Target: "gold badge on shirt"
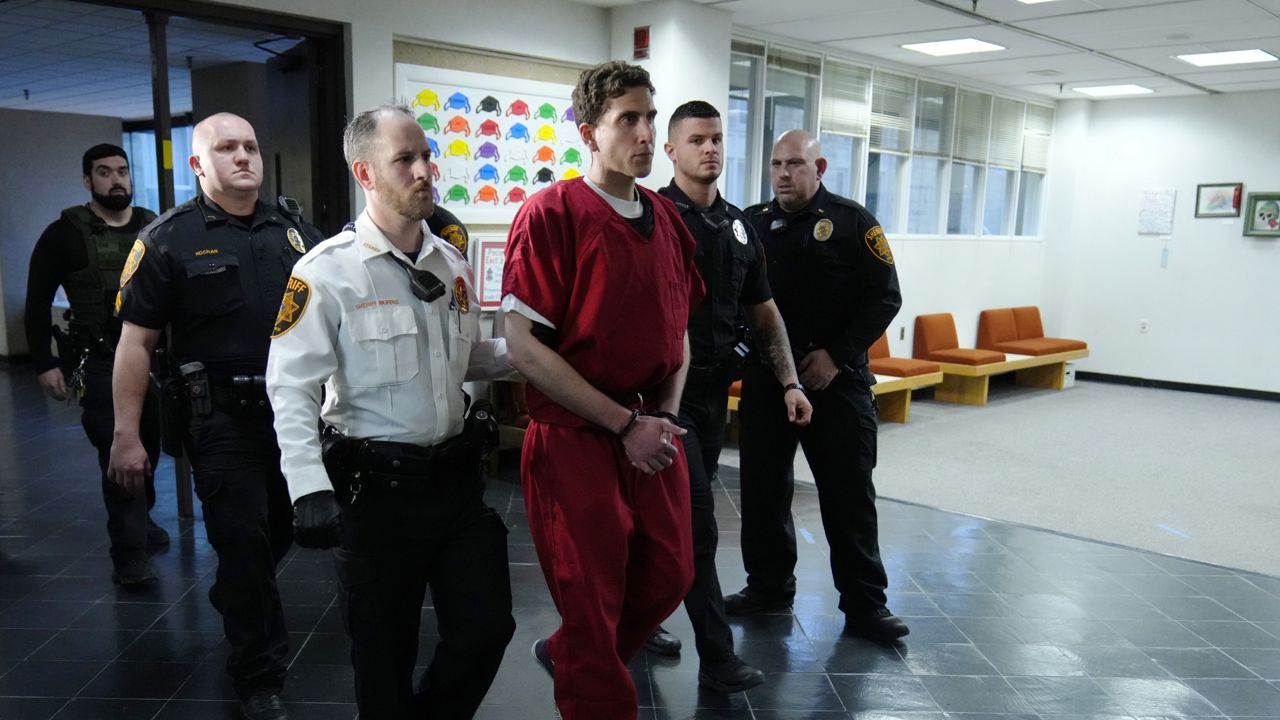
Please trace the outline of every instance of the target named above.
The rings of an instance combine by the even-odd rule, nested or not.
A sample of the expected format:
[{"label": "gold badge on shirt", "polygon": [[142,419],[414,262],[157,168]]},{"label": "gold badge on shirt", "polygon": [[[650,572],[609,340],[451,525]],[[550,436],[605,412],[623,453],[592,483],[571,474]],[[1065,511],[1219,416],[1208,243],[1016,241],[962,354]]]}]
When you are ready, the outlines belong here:
[{"label": "gold badge on shirt", "polygon": [[468,237],[465,231],[457,224],[452,224],[443,228],[440,232],[440,237],[448,242],[461,252],[465,256],[467,252],[468,242]]},{"label": "gold badge on shirt", "polygon": [[469,299],[465,280],[461,277],[456,277],[453,290],[454,302],[460,313],[465,314],[469,312]]},{"label": "gold badge on shirt", "polygon": [[866,232],[864,239],[868,248],[878,259],[887,264],[894,265],[894,258],[881,226],[877,225]]},{"label": "gold badge on shirt", "polygon": [[271,335],[272,339],[278,338],[293,328],[301,318],[308,304],[311,290],[307,282],[295,276],[291,276],[287,283],[286,288]]},{"label": "gold badge on shirt", "polygon": [[814,239],[820,242],[826,242],[831,236],[834,230],[834,226],[831,220],[827,218],[823,218],[817,222],[814,227],[813,234]]},{"label": "gold badge on shirt", "polygon": [[301,254],[306,254],[306,248],[300,233],[297,229],[292,227],[287,230],[286,236],[291,247]]}]

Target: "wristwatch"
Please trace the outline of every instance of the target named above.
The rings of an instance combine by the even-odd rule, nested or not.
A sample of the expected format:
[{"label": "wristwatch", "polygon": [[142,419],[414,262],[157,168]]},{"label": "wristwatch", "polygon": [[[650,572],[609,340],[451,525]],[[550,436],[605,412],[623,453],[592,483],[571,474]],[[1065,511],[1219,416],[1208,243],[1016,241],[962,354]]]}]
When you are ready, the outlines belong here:
[{"label": "wristwatch", "polygon": [[788,391],[795,389],[807,395],[805,387],[801,384],[797,382],[792,382],[794,383],[789,383],[784,386],[784,394]]}]

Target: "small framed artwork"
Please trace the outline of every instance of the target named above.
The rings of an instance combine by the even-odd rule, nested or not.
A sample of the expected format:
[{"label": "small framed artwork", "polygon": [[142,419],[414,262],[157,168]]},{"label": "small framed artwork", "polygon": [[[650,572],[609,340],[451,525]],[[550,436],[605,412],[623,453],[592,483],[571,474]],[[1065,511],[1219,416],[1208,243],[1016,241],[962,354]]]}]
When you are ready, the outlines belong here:
[{"label": "small framed artwork", "polygon": [[501,304],[501,290],[506,238],[501,236],[481,238],[477,248],[477,294],[479,298],[479,305],[482,310],[489,311],[497,310]]},{"label": "small framed artwork", "polygon": [[1195,218],[1240,217],[1243,183],[1216,183],[1198,185],[1197,190]]},{"label": "small framed artwork", "polygon": [[1280,191],[1270,193],[1249,193],[1247,202],[1246,217],[1244,224],[1244,235],[1248,236],[1271,237],[1280,237]]}]

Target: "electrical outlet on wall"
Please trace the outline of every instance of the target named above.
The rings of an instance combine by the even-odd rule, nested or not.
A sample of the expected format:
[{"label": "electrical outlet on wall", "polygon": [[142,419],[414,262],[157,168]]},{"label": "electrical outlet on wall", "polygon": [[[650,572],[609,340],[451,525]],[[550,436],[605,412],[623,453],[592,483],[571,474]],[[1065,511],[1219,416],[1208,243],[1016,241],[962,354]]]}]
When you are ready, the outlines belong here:
[{"label": "electrical outlet on wall", "polygon": [[1139,319],[1138,324],[1139,322],[1138,328],[1140,333],[1144,334],[1148,333],[1149,329],[1149,320],[1144,318],[1143,319]]}]

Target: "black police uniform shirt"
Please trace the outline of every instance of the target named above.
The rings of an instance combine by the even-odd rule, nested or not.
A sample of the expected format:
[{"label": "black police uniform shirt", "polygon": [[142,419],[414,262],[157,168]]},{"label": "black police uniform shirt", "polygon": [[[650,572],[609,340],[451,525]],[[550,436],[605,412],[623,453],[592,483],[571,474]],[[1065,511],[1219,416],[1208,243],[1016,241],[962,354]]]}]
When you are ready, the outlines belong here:
[{"label": "black police uniform shirt", "polygon": [[881,336],[901,307],[901,295],[894,258],[879,222],[868,210],[856,202],[833,194],[822,185],[805,208],[788,214],[774,200],[747,208],[744,212],[764,243],[767,261],[768,278],[798,361],[810,350],[825,349],[837,366],[865,367],[867,349]]},{"label": "black police uniform shirt", "polygon": [[737,341],[737,325],[742,307],[765,302],[773,298],[765,268],[765,250],[742,211],[727,202],[718,193],[710,208],[700,208],[673,182],[657,191],[674,203],[696,242],[694,263],[707,285],[706,299],[691,310],[688,328],[691,347],[691,364],[695,367],[706,367],[726,363],[732,359],[732,351]]},{"label": "black police uniform shirt", "polygon": [[180,364],[200,360],[211,375],[264,374],[273,328],[293,265],[315,242],[320,233],[304,224],[299,227],[277,208],[258,201],[251,219],[230,215],[208,199],[198,197],[168,211],[141,233],[122,275],[117,310],[119,320],[150,329],[161,329],[171,323],[175,361]]},{"label": "black police uniform shirt", "polygon": [[[50,309],[58,288],[66,282],[71,275],[86,268],[89,262],[85,237],[65,215],[48,226],[37,241],[30,261],[24,318],[25,333],[33,366],[39,374],[59,366],[59,359],[53,356],[50,349],[52,334]],[[113,229],[122,234],[137,236],[140,230],[156,217],[149,209],[134,206],[129,224]],[[119,321],[111,319],[111,325],[103,334],[108,338],[119,338]],[[94,227],[107,227],[104,221],[97,217]],[[112,309],[108,306],[98,312],[110,314]]]}]

